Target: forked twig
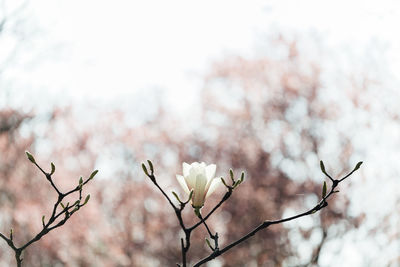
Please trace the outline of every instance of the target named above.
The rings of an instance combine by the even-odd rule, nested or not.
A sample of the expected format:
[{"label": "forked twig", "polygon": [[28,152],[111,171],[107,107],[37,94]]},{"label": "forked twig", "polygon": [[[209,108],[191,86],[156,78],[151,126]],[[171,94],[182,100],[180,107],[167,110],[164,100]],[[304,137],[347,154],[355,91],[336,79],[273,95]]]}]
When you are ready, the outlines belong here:
[{"label": "forked twig", "polygon": [[[58,195],[56,203],[55,202],[50,218],[46,221],[44,214],[42,217],[42,230],[34,237],[23,245],[18,247],[14,242],[13,237],[14,234],[12,228],[8,237],[1,233],[0,232],[0,237],[6,241],[9,246],[13,249],[18,267],[22,266],[23,257],[21,257],[24,250],[33,243],[41,239],[45,235],[51,231],[65,224],[68,219],[83,206],[87,204],[90,198],[90,194],[88,194],[82,202],[82,192],[83,188],[88,182],[94,178],[98,171],[96,169],[84,182],[82,177],[80,178],[77,186],[66,193],[62,193],[55,184],[52,177],[55,171],[55,165],[51,162],[51,171],[49,172],[44,171],[37,163],[34,157],[29,152],[25,152],[28,158],[44,175]],[[63,199],[76,192],[80,193],[78,198],[71,206],[70,203],[64,204]]]}]

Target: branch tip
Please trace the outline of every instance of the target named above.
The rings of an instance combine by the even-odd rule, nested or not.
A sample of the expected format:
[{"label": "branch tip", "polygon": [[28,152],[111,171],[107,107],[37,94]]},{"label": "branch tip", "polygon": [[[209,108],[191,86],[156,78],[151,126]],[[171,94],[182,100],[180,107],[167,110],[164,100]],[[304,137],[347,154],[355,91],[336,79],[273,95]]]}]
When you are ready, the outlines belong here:
[{"label": "branch tip", "polygon": [[322,160],[320,160],[320,168],[323,173],[325,173],[325,168],[324,164]]},{"label": "branch tip", "polygon": [[172,193],[176,199],[177,199],[179,203],[183,203],[182,202],[177,194],[177,192],[176,194],[173,190]]},{"label": "branch tip", "polygon": [[326,197],[327,189],[327,185],[325,180],[323,184],[322,194],[322,198],[325,198]]},{"label": "branch tip", "polygon": [[358,170],[362,164],[364,162],[362,161],[361,161],[357,163],[354,169],[354,171]]},{"label": "branch tip", "polygon": [[223,177],[220,178],[222,182],[225,186],[225,187],[230,188],[226,183]]},{"label": "branch tip", "polygon": [[147,160],[148,164],[150,168],[151,174],[154,174],[154,168],[152,162],[149,160]]},{"label": "branch tip", "polygon": [[29,151],[25,151],[26,154],[28,159],[33,163],[36,164],[35,158],[33,156]]},{"label": "branch tip", "polygon": [[98,170],[94,170],[91,174],[88,180],[89,180],[93,179],[96,174],[98,173]]},{"label": "branch tip", "polygon": [[214,249],[211,245],[210,241],[206,238],[205,239],[205,240],[209,248],[213,251],[214,251]]},{"label": "branch tip", "polygon": [[51,162],[51,170],[50,175],[53,175],[55,171],[55,166],[53,162]]},{"label": "branch tip", "polygon": [[234,174],[232,169],[229,169],[230,179],[231,177],[232,183],[232,185],[235,181],[234,178]]},{"label": "branch tip", "polygon": [[144,172],[147,176],[150,176],[146,167],[144,163],[142,163],[142,168]]},{"label": "branch tip", "polygon": [[88,202],[90,198],[90,194],[88,194],[85,199],[84,203],[81,205],[86,205]]}]

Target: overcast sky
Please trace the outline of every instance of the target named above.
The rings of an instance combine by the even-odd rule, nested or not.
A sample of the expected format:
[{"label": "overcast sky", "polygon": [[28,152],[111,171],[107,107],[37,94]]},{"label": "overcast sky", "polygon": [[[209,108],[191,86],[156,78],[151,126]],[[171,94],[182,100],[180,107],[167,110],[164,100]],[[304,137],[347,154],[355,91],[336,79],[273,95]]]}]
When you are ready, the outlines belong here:
[{"label": "overcast sky", "polygon": [[[179,110],[189,110],[201,85],[201,78],[212,62],[229,55],[239,55],[252,56],[262,41],[263,36],[276,32],[309,36],[319,36],[321,43],[326,49],[346,58],[350,54],[361,57],[371,45],[386,53],[377,56],[390,58],[393,72],[400,66],[400,40],[397,29],[400,24],[400,1],[383,0],[377,6],[376,1],[323,1],[315,0],[293,1],[284,0],[258,1],[215,1],[207,0],[198,2],[181,0],[175,1],[150,0],[142,1],[118,0],[114,1],[76,0],[36,0],[28,3],[24,16],[29,16],[31,30],[34,34],[30,44],[26,46],[19,66],[6,72],[2,77],[18,79],[16,88],[25,88],[27,97],[34,107],[44,98],[62,102],[94,101],[108,105],[114,99],[128,99],[145,90],[156,88],[162,91],[165,99]],[[7,103],[26,102],[14,93],[12,98]],[[35,55],[31,60],[29,54]]]}]

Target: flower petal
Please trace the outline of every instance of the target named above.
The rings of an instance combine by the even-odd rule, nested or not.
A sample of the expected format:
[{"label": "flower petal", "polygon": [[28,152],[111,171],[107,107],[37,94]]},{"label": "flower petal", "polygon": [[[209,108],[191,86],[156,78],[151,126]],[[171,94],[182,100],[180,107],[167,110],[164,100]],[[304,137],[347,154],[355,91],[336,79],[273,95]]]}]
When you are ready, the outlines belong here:
[{"label": "flower petal", "polygon": [[196,177],[198,174],[197,169],[195,167],[191,167],[189,170],[189,172],[188,176],[184,176],[184,177],[189,188],[189,190],[193,189],[195,187],[196,183]]},{"label": "flower petal", "polygon": [[215,176],[216,169],[216,165],[215,164],[211,164],[207,166],[206,167],[206,171],[207,181],[210,182]]},{"label": "flower petal", "polygon": [[196,177],[196,182],[194,190],[193,197],[192,205],[196,207],[201,207],[204,205],[205,193],[205,187],[207,182],[207,178],[203,175],[202,174],[198,174]]},{"label": "flower petal", "polygon": [[183,176],[185,177],[189,176],[189,171],[191,167],[190,165],[185,162],[184,161],[182,165],[183,169]]},{"label": "flower petal", "polygon": [[193,168],[198,168],[200,164],[197,162],[193,162],[193,163],[189,165]]},{"label": "flower petal", "polygon": [[176,178],[181,186],[185,192],[185,193],[190,194],[190,191],[186,183],[185,178],[181,175],[176,175]]},{"label": "flower petal", "polygon": [[222,184],[220,177],[219,177],[212,179],[212,180],[209,187],[206,195],[205,198],[209,197],[218,187],[218,186]]}]

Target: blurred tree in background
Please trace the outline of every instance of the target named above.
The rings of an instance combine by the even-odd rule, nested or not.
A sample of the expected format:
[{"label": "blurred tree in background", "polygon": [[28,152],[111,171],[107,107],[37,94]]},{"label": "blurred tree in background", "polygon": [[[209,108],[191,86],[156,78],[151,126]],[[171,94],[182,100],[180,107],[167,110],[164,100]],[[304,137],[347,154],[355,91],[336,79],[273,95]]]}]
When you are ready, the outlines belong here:
[{"label": "blurred tree in background", "polygon": [[[55,197],[37,170],[29,166],[24,156],[26,148],[35,153],[37,162],[53,161],[57,167],[55,179],[62,189],[77,183],[76,177],[87,175],[97,162],[106,166],[105,170],[100,169],[100,177],[87,188],[93,197],[90,204],[64,226],[30,247],[24,256],[24,265],[32,266],[173,266],[180,257],[179,230],[173,211],[165,208],[165,201],[140,172],[140,162],[148,158],[155,163],[160,182],[169,192],[177,186],[174,175],[181,172],[181,162],[203,161],[217,164],[217,174],[227,177],[229,166],[236,171],[245,170],[249,179],[210,221],[213,228],[220,233],[222,245],[239,237],[265,219],[277,219],[287,214],[303,210],[317,203],[323,179],[318,169],[319,151],[327,141],[320,129],[326,121],[335,119],[338,103],[325,104],[321,98],[324,92],[320,79],[321,71],[315,62],[310,62],[299,54],[295,43],[280,39],[274,41],[277,50],[282,51],[281,56],[250,59],[234,57],[215,63],[205,81],[201,96],[201,117],[186,120],[198,120],[198,126],[192,128],[169,114],[167,108],[155,103],[153,109],[158,110],[157,115],[138,126],[130,126],[125,123],[127,114],[119,111],[99,111],[97,118],[81,121],[81,110],[57,109],[46,118],[35,118],[35,114],[23,114],[11,108],[0,112],[1,132],[1,231],[13,228],[16,236],[26,239],[41,227],[41,216],[50,212],[49,202]],[[310,218],[301,219],[291,227],[275,226],[258,234],[246,243],[219,259],[223,266],[275,266],[316,265],[326,239],[337,239],[347,230],[358,225],[362,220],[348,215],[347,208],[349,201],[345,192],[337,196],[328,208]],[[338,134],[339,158],[332,165],[336,168],[350,169],[349,157],[353,151],[349,140]],[[207,254],[204,238],[207,233],[201,229],[195,235],[189,257],[195,260]],[[5,244],[1,244],[1,264],[11,264],[13,260]],[[205,210],[219,199],[216,193],[206,205]],[[187,211],[187,217],[194,221],[195,215]]]}]

